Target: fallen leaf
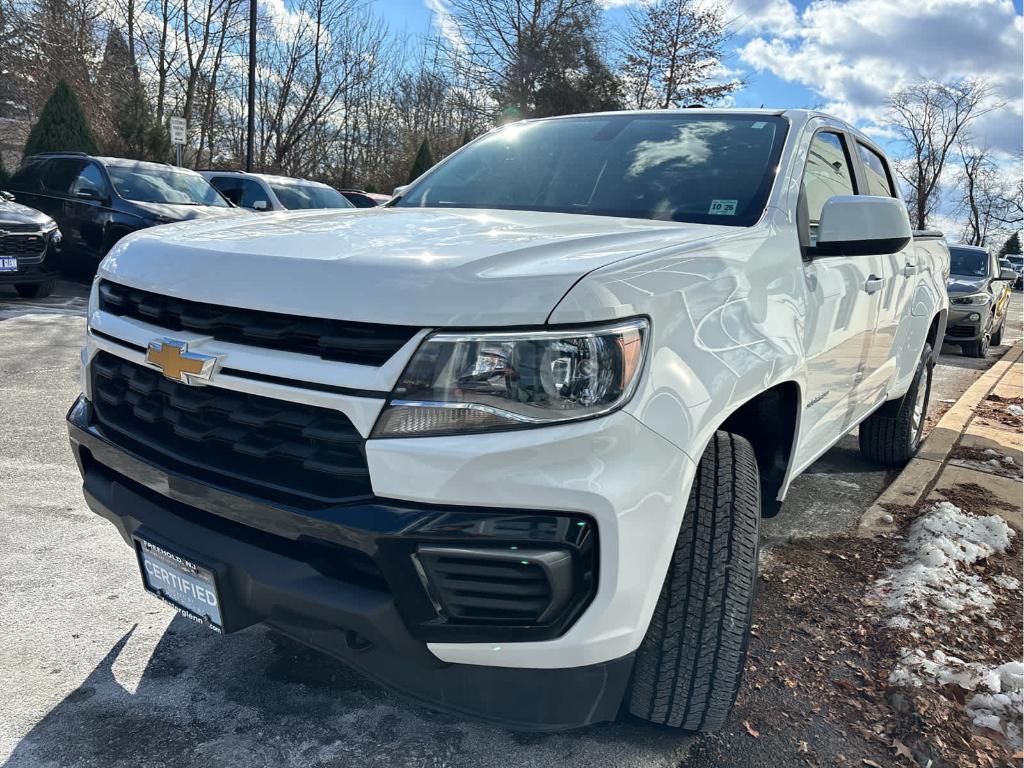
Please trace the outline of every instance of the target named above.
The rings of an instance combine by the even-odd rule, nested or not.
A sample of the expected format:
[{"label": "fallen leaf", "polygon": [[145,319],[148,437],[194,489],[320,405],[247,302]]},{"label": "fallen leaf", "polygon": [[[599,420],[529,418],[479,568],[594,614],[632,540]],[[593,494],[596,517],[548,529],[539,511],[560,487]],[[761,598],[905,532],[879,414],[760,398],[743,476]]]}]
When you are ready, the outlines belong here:
[{"label": "fallen leaf", "polygon": [[872,768],[882,768],[878,763],[872,760],[867,758],[863,758],[862,761],[863,764]]},{"label": "fallen leaf", "polygon": [[798,742],[797,752],[805,754],[809,752],[809,746],[808,742],[802,740]]},{"label": "fallen leaf", "polygon": [[896,752],[897,756],[904,756],[912,762],[916,762],[912,752],[903,742],[898,739],[894,739],[892,746]]},{"label": "fallen leaf", "polygon": [[742,724],[751,737],[758,738],[760,734],[755,728],[754,729],[748,721],[744,720]]}]

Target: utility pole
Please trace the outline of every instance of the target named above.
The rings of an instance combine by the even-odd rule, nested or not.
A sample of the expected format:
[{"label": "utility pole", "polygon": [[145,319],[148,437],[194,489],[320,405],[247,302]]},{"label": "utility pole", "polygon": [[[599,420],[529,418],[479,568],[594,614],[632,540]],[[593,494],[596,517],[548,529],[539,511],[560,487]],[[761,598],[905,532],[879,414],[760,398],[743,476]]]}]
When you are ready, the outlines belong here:
[{"label": "utility pole", "polygon": [[249,30],[248,73],[248,90],[247,99],[248,103],[247,126],[245,171],[251,172],[253,163],[255,123],[255,87],[256,65],[256,35],[257,13],[257,0],[249,0]]}]

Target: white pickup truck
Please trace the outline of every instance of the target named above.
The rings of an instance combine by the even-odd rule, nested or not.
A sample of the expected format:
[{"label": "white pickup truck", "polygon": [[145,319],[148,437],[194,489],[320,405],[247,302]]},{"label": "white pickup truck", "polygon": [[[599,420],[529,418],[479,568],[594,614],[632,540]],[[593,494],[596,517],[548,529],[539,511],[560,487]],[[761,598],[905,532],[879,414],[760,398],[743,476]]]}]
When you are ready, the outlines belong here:
[{"label": "white pickup truck", "polygon": [[888,164],[877,145],[843,122],[808,111],[685,110],[581,115],[516,123],[489,133],[448,157],[382,209],[268,214],[259,219],[205,221],[151,228],[126,237],[105,257],[91,295],[81,395],[67,419],[89,506],[114,523],[136,555],[145,587],[200,624],[227,633],[261,622],[429,705],[527,730],[567,728],[614,718],[621,708],[658,723],[702,731],[722,726],[741,683],[757,566],[759,519],[776,512],[794,478],[858,424],[862,451],[872,460],[897,466],[913,455],[921,438],[933,367],[946,326],[948,250],[940,235],[912,232]]}]

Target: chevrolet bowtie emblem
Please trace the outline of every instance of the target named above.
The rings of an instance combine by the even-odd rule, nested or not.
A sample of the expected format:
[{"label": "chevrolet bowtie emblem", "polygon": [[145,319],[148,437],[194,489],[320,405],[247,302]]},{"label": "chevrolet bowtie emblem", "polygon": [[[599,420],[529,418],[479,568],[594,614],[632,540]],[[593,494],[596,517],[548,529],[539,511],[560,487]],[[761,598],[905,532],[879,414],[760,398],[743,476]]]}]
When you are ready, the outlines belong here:
[{"label": "chevrolet bowtie emblem", "polygon": [[165,377],[190,385],[201,385],[209,382],[218,359],[218,356],[189,352],[187,342],[164,338],[158,341],[152,341],[147,345],[146,362],[160,369]]}]

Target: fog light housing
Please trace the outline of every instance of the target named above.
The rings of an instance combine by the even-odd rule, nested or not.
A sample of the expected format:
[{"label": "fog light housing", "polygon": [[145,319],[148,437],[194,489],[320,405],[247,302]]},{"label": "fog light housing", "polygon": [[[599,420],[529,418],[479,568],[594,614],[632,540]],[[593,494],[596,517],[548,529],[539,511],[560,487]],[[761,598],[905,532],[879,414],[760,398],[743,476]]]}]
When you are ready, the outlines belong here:
[{"label": "fog light housing", "polygon": [[979,313],[974,312],[969,314],[968,319],[971,321],[978,321],[982,318],[981,317]]}]

